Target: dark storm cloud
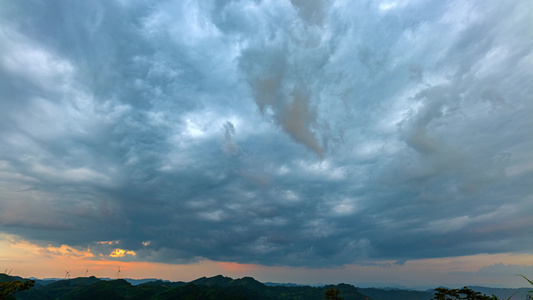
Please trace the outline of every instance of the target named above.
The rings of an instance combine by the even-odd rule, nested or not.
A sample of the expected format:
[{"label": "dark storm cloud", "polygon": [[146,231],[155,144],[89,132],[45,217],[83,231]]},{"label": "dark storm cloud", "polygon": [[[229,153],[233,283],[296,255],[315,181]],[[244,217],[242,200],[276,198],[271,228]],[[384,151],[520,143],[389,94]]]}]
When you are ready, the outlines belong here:
[{"label": "dark storm cloud", "polygon": [[[506,2],[416,1],[345,3],[341,1],[232,1],[127,2],[123,1],[4,3],[0,9],[0,196],[0,229],[38,243],[90,247],[107,255],[116,247],[138,253],[120,259],[184,263],[204,258],[245,263],[325,266],[389,259],[405,262],[410,259],[486,253],[528,252],[532,243],[533,136],[532,67],[533,32],[528,29],[533,12],[527,1]],[[95,244],[99,241],[120,241],[116,244]]]}]

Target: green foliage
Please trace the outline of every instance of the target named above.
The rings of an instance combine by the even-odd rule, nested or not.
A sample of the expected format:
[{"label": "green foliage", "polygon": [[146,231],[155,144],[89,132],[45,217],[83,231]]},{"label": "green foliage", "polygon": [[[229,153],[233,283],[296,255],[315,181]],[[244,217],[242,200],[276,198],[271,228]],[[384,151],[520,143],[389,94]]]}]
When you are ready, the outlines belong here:
[{"label": "green foliage", "polygon": [[436,288],[435,290],[436,292],[434,298],[431,300],[462,300],[460,299],[469,300],[495,300],[499,299],[494,295],[490,296],[485,295],[470,289],[465,286],[464,288],[458,289]]},{"label": "green foliage", "polygon": [[[533,290],[532,290],[528,292],[526,296],[528,300],[533,300]],[[527,281],[533,286],[533,281],[529,279],[523,275],[517,275],[523,278]]]},{"label": "green foliage", "polygon": [[9,299],[10,299],[12,295],[21,291],[29,289],[35,285],[35,281],[33,280],[28,280],[24,281],[18,280],[17,281],[3,282],[0,283],[0,300]]},{"label": "green foliage", "polygon": [[342,300],[345,299],[339,296],[340,292],[340,290],[335,290],[332,286],[330,289],[325,291],[323,299],[338,300]]}]

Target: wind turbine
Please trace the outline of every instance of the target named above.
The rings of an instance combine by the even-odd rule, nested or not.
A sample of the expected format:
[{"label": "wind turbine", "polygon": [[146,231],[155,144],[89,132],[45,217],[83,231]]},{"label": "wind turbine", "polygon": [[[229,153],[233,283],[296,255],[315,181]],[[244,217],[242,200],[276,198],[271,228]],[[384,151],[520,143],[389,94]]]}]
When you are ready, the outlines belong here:
[{"label": "wind turbine", "polygon": [[120,265],[118,268],[118,270],[116,274],[116,279],[119,279],[119,275],[121,271],[120,269]]},{"label": "wind turbine", "polygon": [[66,274],[65,275],[65,279],[69,279],[70,277],[70,271],[65,270]]},{"label": "wind turbine", "polygon": [[85,272],[85,277],[87,277],[88,271],[88,267]]}]

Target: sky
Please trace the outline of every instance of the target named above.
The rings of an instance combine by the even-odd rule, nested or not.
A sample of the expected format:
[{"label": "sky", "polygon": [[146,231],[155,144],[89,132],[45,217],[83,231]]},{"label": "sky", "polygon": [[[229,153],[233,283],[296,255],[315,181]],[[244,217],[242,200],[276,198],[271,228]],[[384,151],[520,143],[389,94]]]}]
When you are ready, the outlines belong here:
[{"label": "sky", "polygon": [[330,0],[66,1],[0,1],[0,270],[27,277],[63,277],[68,269],[73,277],[88,275],[113,277],[120,265],[122,277],[185,280],[220,274],[233,277],[252,276],[261,281],[308,283],[339,283],[416,286],[449,284],[466,285],[524,286],[526,282],[514,274],[533,275],[533,5],[530,0],[500,1],[383,0],[367,1]]}]

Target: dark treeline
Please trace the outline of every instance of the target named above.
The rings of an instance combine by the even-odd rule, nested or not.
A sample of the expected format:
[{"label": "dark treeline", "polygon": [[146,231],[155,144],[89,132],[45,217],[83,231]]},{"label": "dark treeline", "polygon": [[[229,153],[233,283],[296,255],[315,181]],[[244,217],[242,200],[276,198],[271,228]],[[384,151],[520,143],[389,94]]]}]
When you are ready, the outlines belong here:
[{"label": "dark treeline", "polygon": [[[4,299],[35,300],[65,300],[74,299],[78,300],[91,299],[142,300],[163,300],[168,299],[201,300],[275,300],[279,299],[290,300],[301,300],[324,299],[326,292],[332,288],[339,291],[339,297],[345,300],[429,300],[435,296],[435,290],[421,291],[394,289],[360,288],[347,284],[328,285],[321,287],[286,285],[278,285],[274,286],[266,285],[250,277],[235,279],[219,275],[211,278],[203,277],[190,282],[172,282],[157,280],[135,285],[123,279],[111,280],[104,280],[94,277],[82,277],[71,279],[46,281],[36,280],[29,289],[18,292],[11,296],[0,297]],[[24,282],[24,278],[0,274],[0,283],[11,282]],[[329,299],[340,299],[338,298],[325,298]]]}]

